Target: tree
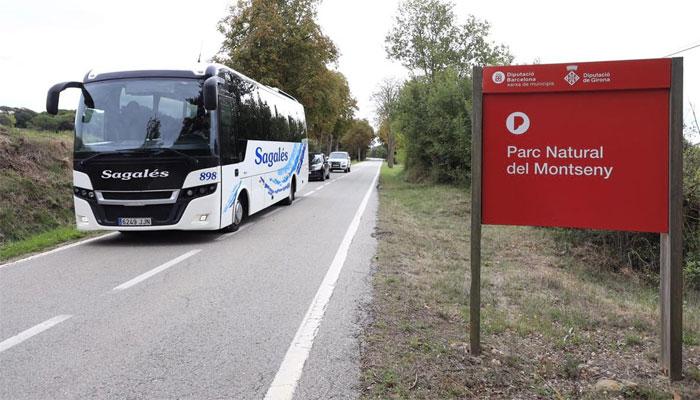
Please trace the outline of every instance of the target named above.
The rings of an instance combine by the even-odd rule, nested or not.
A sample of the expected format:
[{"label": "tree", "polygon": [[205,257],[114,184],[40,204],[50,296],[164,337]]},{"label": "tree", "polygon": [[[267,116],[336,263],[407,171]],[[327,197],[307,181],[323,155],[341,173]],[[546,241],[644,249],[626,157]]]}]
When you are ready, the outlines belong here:
[{"label": "tree", "polygon": [[391,128],[391,121],[395,114],[396,105],[398,98],[401,85],[398,81],[391,79],[385,79],[380,84],[376,92],[372,94],[372,99],[375,105],[375,109],[377,116],[377,122],[380,126],[379,131],[379,137],[382,142],[386,143],[387,147],[387,163],[389,168],[393,168],[394,162],[394,153],[396,149],[396,144],[395,135]]},{"label": "tree", "polygon": [[326,66],[337,61],[338,53],[334,44],[322,31],[316,20],[318,0],[240,0],[230,8],[230,14],[219,22],[218,29],[225,37],[219,54],[215,59],[267,85],[281,88],[298,99],[306,108],[308,129],[312,140],[320,147],[325,142],[330,151],[333,141],[337,142],[336,125],[340,119],[351,119],[356,106],[345,77],[339,72],[331,70]]},{"label": "tree", "polygon": [[402,133],[406,155],[405,165],[410,179],[417,180],[427,178],[437,182],[456,183],[465,183],[469,181],[471,134],[471,122],[468,109],[468,100],[471,96],[471,78],[461,77],[455,69],[449,69],[436,73],[432,80],[424,76],[415,77],[404,84],[397,101],[395,119],[396,129]]},{"label": "tree", "polygon": [[39,130],[52,131],[59,131],[59,123],[58,119],[53,116],[45,113],[38,114],[30,120],[28,126],[33,129]]},{"label": "tree", "polygon": [[328,64],[337,60],[337,49],[331,40],[323,34],[316,20],[316,10],[319,0],[240,0],[230,7],[230,14],[219,22],[218,29],[225,37],[218,60],[255,78],[263,84],[284,88],[286,90],[298,90],[310,81]]},{"label": "tree", "polygon": [[493,44],[486,39],[491,25],[470,15],[464,25],[457,25],[452,3],[442,0],[404,0],[399,6],[399,13],[392,28],[387,35],[385,41],[388,58],[398,61],[414,73],[420,71],[424,75],[433,78],[435,73],[450,67],[456,68],[461,75],[469,75],[473,65],[498,64],[509,64],[513,58],[506,46]]},{"label": "tree", "polygon": [[460,46],[457,55],[461,72],[469,74],[474,66],[494,65],[506,65],[512,63],[514,58],[510,52],[508,47],[502,44],[498,45],[488,41],[487,39],[490,29],[490,24],[486,21],[482,21],[478,19],[473,15],[469,15],[466,22],[461,28],[458,39]]},{"label": "tree", "polygon": [[358,161],[363,159],[362,151],[368,149],[375,137],[374,130],[366,119],[356,119],[351,122],[349,129],[346,131],[341,139],[342,146],[355,156]]},{"label": "tree", "polygon": [[385,144],[381,144],[376,146],[371,147],[369,152],[369,156],[376,158],[381,158],[386,159],[387,157],[387,149]]},{"label": "tree", "polygon": [[326,144],[327,153],[332,151],[334,143],[337,147],[340,138],[348,127],[348,122],[352,120],[355,111],[357,107],[355,99],[351,95],[349,85],[344,75],[338,71],[325,70],[314,78],[309,87],[314,89],[309,91],[303,103],[306,109],[307,120],[314,121],[311,125],[309,130],[310,138],[320,145]]},{"label": "tree", "polygon": [[37,114],[28,122],[27,127],[35,129],[49,131],[65,131],[74,129],[75,111],[73,110],[59,110],[58,114],[54,116],[44,112]]},{"label": "tree", "polygon": [[471,72],[473,66],[489,64],[509,64],[513,58],[507,47],[488,41],[490,25],[470,15],[462,24],[458,21],[453,10],[453,4],[447,0],[402,0],[393,26],[386,37],[386,51],[389,58],[400,62],[411,71],[413,77],[402,86],[389,124],[380,127],[380,136],[384,132],[401,133],[405,155],[405,165],[410,179],[426,178],[441,182],[464,183],[469,182],[470,162],[471,122],[468,108],[471,100]]},{"label": "tree", "polygon": [[17,108],[5,106],[0,106],[0,111],[7,113],[13,113],[16,120],[16,128],[27,128],[29,121],[38,114],[30,109],[24,108]]},{"label": "tree", "polygon": [[15,127],[16,123],[16,119],[13,113],[0,112],[0,125],[8,127]]},{"label": "tree", "polygon": [[58,114],[54,117],[58,122],[58,131],[70,131],[74,130],[75,126],[75,110],[59,110]]}]

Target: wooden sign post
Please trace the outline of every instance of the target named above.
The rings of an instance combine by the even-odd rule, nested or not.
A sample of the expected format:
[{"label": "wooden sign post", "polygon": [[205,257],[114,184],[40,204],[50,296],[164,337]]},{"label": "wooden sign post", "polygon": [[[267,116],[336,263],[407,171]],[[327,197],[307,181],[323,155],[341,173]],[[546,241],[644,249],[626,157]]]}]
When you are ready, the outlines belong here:
[{"label": "wooden sign post", "polygon": [[470,347],[472,355],[476,356],[480,355],[480,324],[481,298],[480,294],[481,284],[481,228],[482,222],[481,213],[482,141],[482,71],[481,67],[475,67],[473,71],[472,122],[471,187],[471,225],[470,248],[470,271],[471,275],[470,290]]},{"label": "wooden sign post", "polygon": [[565,227],[661,233],[661,354],[662,368],[672,380],[682,379],[682,304],[683,294],[682,263],[682,90],[683,68],[682,58],[667,59],[473,68],[471,258],[470,307],[470,347],[473,355],[480,355],[481,225],[488,224]]}]

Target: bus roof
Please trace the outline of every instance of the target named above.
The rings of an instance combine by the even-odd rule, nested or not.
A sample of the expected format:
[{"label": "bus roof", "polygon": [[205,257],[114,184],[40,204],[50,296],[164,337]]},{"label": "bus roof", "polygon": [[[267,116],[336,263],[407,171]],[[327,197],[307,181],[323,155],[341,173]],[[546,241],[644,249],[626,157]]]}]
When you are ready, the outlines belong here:
[{"label": "bus roof", "polygon": [[242,78],[255,84],[259,87],[263,88],[288,98],[298,103],[296,98],[278,88],[264,85],[245,75],[227,66],[217,63],[197,63],[197,64],[179,67],[158,68],[138,66],[116,69],[91,69],[85,76],[83,82],[87,83],[115,79],[152,77],[155,78],[204,78],[217,75],[222,70],[227,70],[237,75]]}]

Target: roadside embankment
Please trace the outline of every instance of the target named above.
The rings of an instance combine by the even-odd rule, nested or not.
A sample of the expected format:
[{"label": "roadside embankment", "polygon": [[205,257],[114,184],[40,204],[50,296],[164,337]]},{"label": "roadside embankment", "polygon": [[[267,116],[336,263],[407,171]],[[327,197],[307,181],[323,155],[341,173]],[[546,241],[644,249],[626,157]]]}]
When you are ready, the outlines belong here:
[{"label": "roadside embankment", "polygon": [[372,322],[365,328],[361,363],[363,399],[404,398],[429,399],[465,398],[512,399],[566,398],[579,399],[650,399],[673,398],[675,393],[685,398],[700,398],[700,293],[688,290],[684,311],[684,380],[672,384],[660,373],[658,323],[658,289],[633,271],[611,272],[595,263],[595,257],[580,257],[561,251],[551,230],[526,227],[485,226],[483,230],[482,309],[482,356],[474,357],[469,354],[468,333],[469,309],[463,286],[469,263],[469,192],[456,186],[406,183],[401,167],[390,169],[384,167],[381,177],[379,215],[376,235],[379,241],[373,284]]},{"label": "roadside embankment", "polygon": [[56,133],[4,127],[0,125],[0,262],[24,254],[40,250],[68,240],[84,236],[73,229],[72,192],[72,135],[68,132]]}]

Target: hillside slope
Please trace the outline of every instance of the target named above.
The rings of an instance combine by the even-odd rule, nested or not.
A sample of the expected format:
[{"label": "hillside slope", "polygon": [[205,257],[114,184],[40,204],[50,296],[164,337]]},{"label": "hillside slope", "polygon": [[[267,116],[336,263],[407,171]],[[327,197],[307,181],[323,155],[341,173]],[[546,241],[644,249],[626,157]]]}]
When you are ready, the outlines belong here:
[{"label": "hillside slope", "polygon": [[66,133],[39,132],[30,130],[0,127],[0,246],[12,241],[22,240],[39,233],[59,227],[73,225],[72,199],[72,177],[71,172],[72,134]]}]

